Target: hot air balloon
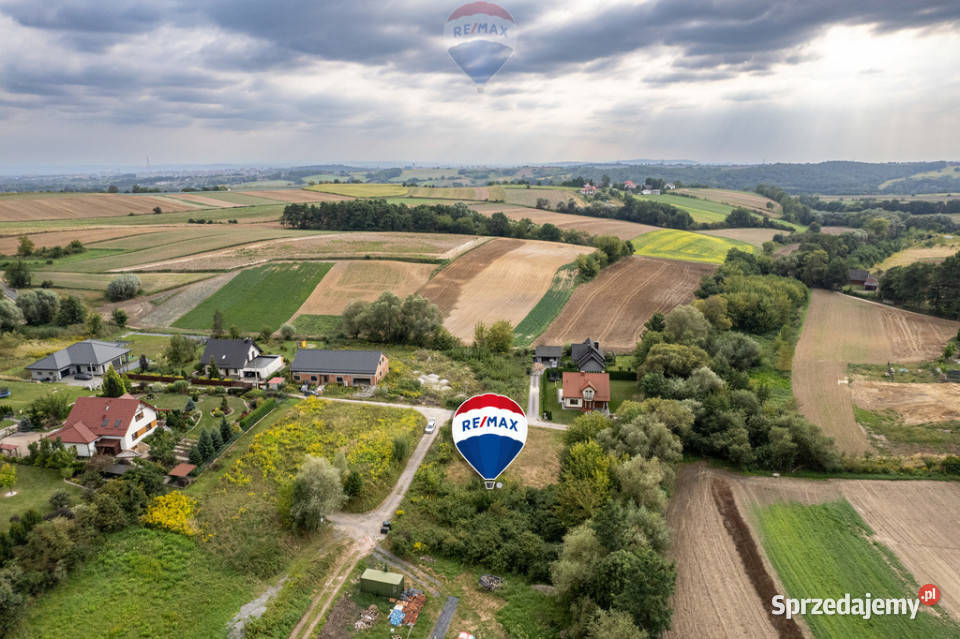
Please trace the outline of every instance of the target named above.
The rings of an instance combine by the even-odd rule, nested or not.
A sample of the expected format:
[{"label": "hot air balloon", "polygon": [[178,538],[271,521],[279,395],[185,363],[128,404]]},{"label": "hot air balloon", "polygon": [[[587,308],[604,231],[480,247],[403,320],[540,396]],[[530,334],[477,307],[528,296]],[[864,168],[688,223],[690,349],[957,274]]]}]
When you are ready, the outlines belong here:
[{"label": "hot air balloon", "polygon": [[516,24],[511,14],[498,5],[487,2],[471,2],[460,7],[452,12],[445,25],[444,34],[450,56],[460,67],[480,88],[495,74],[499,71],[514,52],[516,43]]},{"label": "hot air balloon", "polygon": [[484,394],[467,399],[455,412],[452,421],[452,433],[455,446],[470,466],[482,477],[487,488],[493,488],[497,478],[512,462],[523,448],[527,434],[527,422],[524,412],[514,400],[498,394]]}]

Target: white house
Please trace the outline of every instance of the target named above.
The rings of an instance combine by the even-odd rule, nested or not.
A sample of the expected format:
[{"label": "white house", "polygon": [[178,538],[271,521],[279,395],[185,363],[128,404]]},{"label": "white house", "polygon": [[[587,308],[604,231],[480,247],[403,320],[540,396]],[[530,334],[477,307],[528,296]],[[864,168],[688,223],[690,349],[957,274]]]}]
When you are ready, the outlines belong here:
[{"label": "white house", "polygon": [[36,381],[58,381],[66,377],[82,373],[101,377],[111,365],[119,372],[123,370],[124,366],[129,360],[130,349],[116,343],[93,340],[84,340],[49,355],[26,367],[31,373],[32,379]]},{"label": "white house", "polygon": [[277,372],[283,368],[284,362],[283,357],[279,355],[264,355],[261,350],[251,338],[242,339],[208,339],[201,359],[201,364],[206,366],[212,363],[217,367],[221,376],[239,380],[260,383],[267,380]]},{"label": "white house", "polygon": [[116,455],[124,451],[131,450],[158,426],[158,412],[153,406],[127,394],[117,398],[99,397],[79,397],[61,428],[47,435],[51,439],[59,439],[69,448],[73,448],[79,457],[90,457],[98,453]]}]

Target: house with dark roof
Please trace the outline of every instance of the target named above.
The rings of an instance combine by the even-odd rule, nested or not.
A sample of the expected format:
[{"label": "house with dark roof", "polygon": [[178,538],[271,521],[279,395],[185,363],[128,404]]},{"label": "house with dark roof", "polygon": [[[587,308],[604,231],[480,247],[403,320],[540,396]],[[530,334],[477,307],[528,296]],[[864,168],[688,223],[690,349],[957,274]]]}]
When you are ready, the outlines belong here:
[{"label": "house with dark roof", "polygon": [[860,269],[848,269],[848,282],[850,285],[863,286],[866,282],[870,275],[868,271]]},{"label": "house with dark roof", "polygon": [[279,355],[265,355],[257,344],[251,338],[235,339],[221,339],[211,338],[206,343],[201,359],[201,365],[206,366],[214,363],[222,377],[257,383],[268,379],[283,368],[284,362],[283,357]]},{"label": "house with dark roof", "polygon": [[90,457],[98,453],[114,455],[133,450],[146,436],[155,431],[158,425],[158,411],[152,405],[126,394],[118,398],[100,397],[81,397],[77,399],[61,428],[47,435],[51,440],[59,439],[69,448],[73,448],[79,457]]},{"label": "house with dark roof", "polygon": [[562,346],[550,346],[542,345],[536,347],[534,355],[534,363],[538,363],[547,368],[554,368],[558,367],[562,356]]},{"label": "house with dark roof", "polygon": [[591,372],[596,373],[603,372],[605,365],[603,353],[598,342],[589,338],[582,343],[578,344],[573,344],[571,348],[571,357],[580,372]]},{"label": "house with dark roof", "polygon": [[103,376],[111,364],[119,373],[129,361],[130,349],[119,343],[94,340],[84,340],[49,355],[26,367],[34,381],[57,381],[76,374],[88,374],[94,376]]},{"label": "house with dark roof", "polygon": [[562,377],[561,400],[561,405],[564,410],[573,409],[583,412],[596,411],[609,412],[610,392],[610,379],[608,373],[564,372]]},{"label": "house with dark roof", "polygon": [[378,385],[389,371],[389,360],[381,351],[350,350],[299,349],[291,366],[291,373],[294,380],[302,384],[317,385],[332,383],[348,386],[367,385]]}]

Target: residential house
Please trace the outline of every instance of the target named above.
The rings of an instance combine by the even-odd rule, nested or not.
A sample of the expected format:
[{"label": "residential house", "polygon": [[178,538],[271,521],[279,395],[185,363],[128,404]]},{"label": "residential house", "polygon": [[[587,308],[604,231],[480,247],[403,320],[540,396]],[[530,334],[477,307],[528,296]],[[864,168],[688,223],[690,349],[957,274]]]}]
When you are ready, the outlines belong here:
[{"label": "residential house", "polygon": [[641,192],[642,195],[660,195],[661,193],[662,192],[658,189],[652,189],[644,188]]},{"label": "residential house", "polygon": [[664,190],[672,190],[676,189],[676,187],[674,183],[665,183],[663,187]]},{"label": "residential house", "polygon": [[536,347],[534,357],[534,363],[538,363],[547,368],[554,368],[558,367],[561,359],[563,350],[562,346],[547,346],[543,345]]},{"label": "residential house", "polygon": [[130,451],[158,427],[158,412],[152,405],[126,394],[118,398],[100,397],[82,397],[78,398],[61,428],[47,435],[51,439],[59,439],[69,448],[73,448],[79,457],[90,457],[98,453],[117,455],[125,451]]},{"label": "residential house", "polygon": [[637,186],[635,182],[628,180],[624,182],[624,189],[630,191],[631,191],[635,190]]},{"label": "residential house", "polygon": [[250,337],[240,339],[208,339],[201,358],[201,364],[207,366],[212,363],[217,367],[222,377],[257,383],[267,380],[277,372],[283,368],[284,362],[283,357],[279,355],[265,355],[256,343]]},{"label": "residential house", "polygon": [[582,343],[578,344],[573,344],[571,348],[571,357],[580,372],[585,372],[598,373],[603,372],[605,365],[603,353],[598,342],[589,338]]},{"label": "residential house", "polygon": [[864,286],[870,275],[868,271],[860,269],[848,269],[848,284],[856,286]]},{"label": "residential house", "polygon": [[596,195],[598,191],[597,187],[590,184],[587,184],[579,190],[579,193],[583,195]]},{"label": "residential house", "polygon": [[874,291],[878,290],[879,282],[877,278],[871,275],[865,280],[864,285],[864,289],[870,291]]},{"label": "residential house", "polygon": [[563,409],[574,409],[582,412],[597,411],[609,412],[610,392],[610,379],[607,373],[564,372],[562,377],[561,404]]},{"label": "residential house", "polygon": [[291,366],[292,377],[298,383],[310,385],[319,385],[333,383],[346,386],[369,385],[378,385],[389,371],[389,360],[381,351],[350,350],[299,349]]},{"label": "residential house", "polygon": [[85,374],[93,376],[103,376],[111,364],[119,372],[123,371],[129,360],[130,349],[125,347],[122,343],[93,340],[84,340],[49,355],[26,367],[30,371],[33,381],[58,381],[77,374]]}]

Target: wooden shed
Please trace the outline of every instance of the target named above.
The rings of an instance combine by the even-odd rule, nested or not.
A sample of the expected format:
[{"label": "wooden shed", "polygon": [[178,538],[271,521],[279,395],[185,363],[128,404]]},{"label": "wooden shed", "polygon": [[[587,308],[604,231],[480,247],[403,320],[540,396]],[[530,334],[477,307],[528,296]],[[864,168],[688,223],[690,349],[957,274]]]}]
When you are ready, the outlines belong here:
[{"label": "wooden shed", "polygon": [[400,596],[404,589],[404,576],[401,574],[388,572],[372,569],[366,569],[362,574],[360,579],[362,591],[383,596],[396,598]]}]

